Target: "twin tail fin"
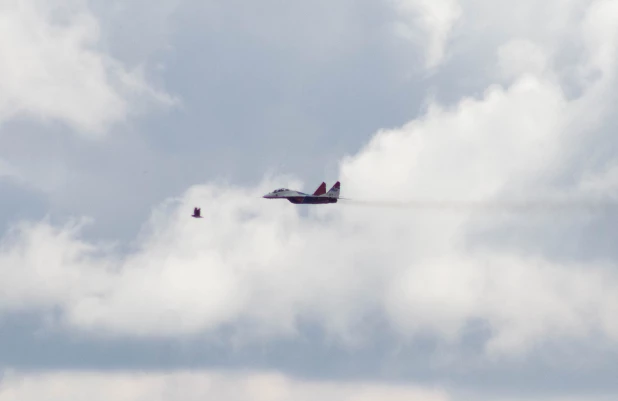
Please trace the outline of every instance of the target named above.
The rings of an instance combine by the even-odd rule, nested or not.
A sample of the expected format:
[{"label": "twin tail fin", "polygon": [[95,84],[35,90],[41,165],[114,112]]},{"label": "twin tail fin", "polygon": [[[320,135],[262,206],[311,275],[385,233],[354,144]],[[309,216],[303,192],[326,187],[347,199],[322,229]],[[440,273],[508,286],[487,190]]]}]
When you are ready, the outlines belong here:
[{"label": "twin tail fin", "polygon": [[321,184],[313,194],[314,196],[318,196],[323,195],[326,193],[326,185],[323,181]]},{"label": "twin tail fin", "polygon": [[338,180],[333,186],[326,194],[326,196],[330,197],[339,198],[340,190],[340,183]]}]

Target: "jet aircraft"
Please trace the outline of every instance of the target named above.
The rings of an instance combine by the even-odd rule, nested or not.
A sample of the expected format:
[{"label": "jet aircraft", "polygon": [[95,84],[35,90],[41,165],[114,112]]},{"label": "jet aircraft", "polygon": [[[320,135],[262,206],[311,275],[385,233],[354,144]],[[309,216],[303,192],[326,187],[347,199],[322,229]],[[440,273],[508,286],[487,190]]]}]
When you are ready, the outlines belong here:
[{"label": "jet aircraft", "polygon": [[326,185],[324,181],[312,195],[297,191],[284,188],[277,189],[263,196],[263,198],[270,199],[285,199],[294,204],[320,204],[337,203],[340,191],[340,183],[338,180],[331,189],[326,193]]},{"label": "jet aircraft", "polygon": [[201,215],[201,208],[194,207],[194,214],[190,217],[199,218],[204,218]]}]

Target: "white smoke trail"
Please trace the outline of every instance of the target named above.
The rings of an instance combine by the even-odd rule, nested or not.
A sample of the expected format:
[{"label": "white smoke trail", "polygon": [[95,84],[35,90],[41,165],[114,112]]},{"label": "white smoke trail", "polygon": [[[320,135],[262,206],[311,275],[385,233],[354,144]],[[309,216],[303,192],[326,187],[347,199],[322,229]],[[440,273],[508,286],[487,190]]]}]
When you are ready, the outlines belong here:
[{"label": "white smoke trail", "polygon": [[618,212],[618,200],[612,199],[544,199],[522,200],[501,200],[479,201],[449,200],[409,200],[403,201],[381,200],[365,200],[344,198],[339,200],[343,204],[352,206],[409,209],[430,210],[465,211],[497,211],[530,212],[572,211],[593,212],[606,212],[614,209]]}]

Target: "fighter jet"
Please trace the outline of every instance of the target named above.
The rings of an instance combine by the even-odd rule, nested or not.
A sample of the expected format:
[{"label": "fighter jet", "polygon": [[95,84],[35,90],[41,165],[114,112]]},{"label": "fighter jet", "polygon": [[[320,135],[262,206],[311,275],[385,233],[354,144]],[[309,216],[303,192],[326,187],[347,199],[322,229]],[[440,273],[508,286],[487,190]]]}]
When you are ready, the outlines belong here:
[{"label": "fighter jet", "polygon": [[201,215],[201,208],[194,207],[194,214],[190,217],[197,218],[204,218]]},{"label": "fighter jet", "polygon": [[340,183],[338,180],[328,192],[326,192],[326,185],[324,181],[312,195],[301,192],[284,188],[277,189],[263,196],[263,198],[270,199],[285,199],[294,204],[320,204],[337,203],[340,191]]}]

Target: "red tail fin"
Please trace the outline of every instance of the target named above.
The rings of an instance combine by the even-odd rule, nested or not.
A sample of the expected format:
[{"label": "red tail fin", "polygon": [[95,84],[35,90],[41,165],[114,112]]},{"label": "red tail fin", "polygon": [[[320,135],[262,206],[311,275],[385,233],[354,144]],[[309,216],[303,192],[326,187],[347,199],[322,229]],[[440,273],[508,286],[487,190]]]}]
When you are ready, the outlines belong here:
[{"label": "red tail fin", "polygon": [[340,188],[340,183],[338,180],[328,192],[326,195],[330,197],[332,197],[339,198]]},{"label": "red tail fin", "polygon": [[323,182],[314,193],[313,195],[316,196],[322,195],[326,193],[326,184]]}]

